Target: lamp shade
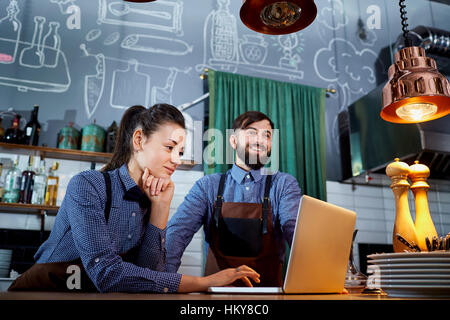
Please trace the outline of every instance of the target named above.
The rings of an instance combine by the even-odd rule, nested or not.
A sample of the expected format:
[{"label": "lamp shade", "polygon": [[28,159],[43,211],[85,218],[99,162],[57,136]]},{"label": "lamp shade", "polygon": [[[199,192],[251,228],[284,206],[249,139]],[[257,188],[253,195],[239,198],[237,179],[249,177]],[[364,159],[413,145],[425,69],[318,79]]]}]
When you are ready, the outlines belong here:
[{"label": "lamp shade", "polygon": [[396,53],[394,63],[389,67],[388,74],[389,79],[383,89],[382,94],[383,108],[380,114],[381,118],[389,122],[398,123],[418,123],[433,120],[450,114],[450,86],[447,78],[438,72],[435,60],[426,56],[424,48],[418,47],[406,47]]},{"label": "lamp shade", "polygon": [[243,23],[249,28],[257,32],[274,35],[287,34],[295,32],[305,28],[313,22],[317,14],[317,9],[313,0],[290,0],[286,1],[274,0],[245,0],[240,10],[240,17]]}]

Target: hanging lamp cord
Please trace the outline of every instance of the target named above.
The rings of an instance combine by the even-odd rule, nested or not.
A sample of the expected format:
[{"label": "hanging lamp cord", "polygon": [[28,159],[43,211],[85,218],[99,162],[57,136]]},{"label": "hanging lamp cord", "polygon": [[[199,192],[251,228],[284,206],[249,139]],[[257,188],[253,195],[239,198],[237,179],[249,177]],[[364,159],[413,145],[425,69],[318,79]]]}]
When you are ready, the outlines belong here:
[{"label": "hanging lamp cord", "polygon": [[407,15],[406,7],[405,3],[404,5],[405,0],[399,0],[400,12],[401,21],[402,27],[403,35],[405,42],[405,47],[409,47],[411,46],[411,42],[409,38],[408,39],[408,34],[409,32],[407,28],[408,26],[407,22],[407,18],[406,13]]}]

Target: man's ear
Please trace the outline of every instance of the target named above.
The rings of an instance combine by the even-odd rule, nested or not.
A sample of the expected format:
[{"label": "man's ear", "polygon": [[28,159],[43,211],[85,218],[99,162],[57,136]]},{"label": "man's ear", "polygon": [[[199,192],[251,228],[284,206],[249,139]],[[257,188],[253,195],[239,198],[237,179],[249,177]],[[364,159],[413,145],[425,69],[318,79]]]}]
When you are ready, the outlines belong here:
[{"label": "man's ear", "polygon": [[237,138],[234,132],[232,135],[231,133],[229,140],[231,146],[235,151],[237,148]]},{"label": "man's ear", "polygon": [[144,137],[142,130],[142,129],[139,128],[134,131],[132,139],[133,143],[133,150],[136,151],[140,151],[143,149]]}]

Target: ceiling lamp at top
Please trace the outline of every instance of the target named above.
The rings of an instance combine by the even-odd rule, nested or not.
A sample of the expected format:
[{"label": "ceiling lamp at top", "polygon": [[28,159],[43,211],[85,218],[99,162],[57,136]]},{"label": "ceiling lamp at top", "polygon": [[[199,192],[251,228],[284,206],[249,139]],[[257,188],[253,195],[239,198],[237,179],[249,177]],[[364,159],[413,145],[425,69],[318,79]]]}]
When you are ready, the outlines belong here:
[{"label": "ceiling lamp at top", "polygon": [[273,0],[245,0],[240,11],[240,17],[243,23],[249,28],[257,32],[274,35],[287,34],[296,32],[305,28],[313,22],[317,14],[317,9],[313,0],[291,0],[287,1]]},{"label": "ceiling lamp at top", "polygon": [[380,114],[381,118],[389,122],[398,123],[418,123],[433,120],[450,114],[450,85],[446,77],[439,73],[434,59],[427,57],[423,48],[411,46],[408,37],[407,22],[404,0],[399,0],[403,28],[403,35],[405,42],[405,47],[396,53],[394,64],[389,67],[388,74],[389,79],[382,91],[383,108]]}]

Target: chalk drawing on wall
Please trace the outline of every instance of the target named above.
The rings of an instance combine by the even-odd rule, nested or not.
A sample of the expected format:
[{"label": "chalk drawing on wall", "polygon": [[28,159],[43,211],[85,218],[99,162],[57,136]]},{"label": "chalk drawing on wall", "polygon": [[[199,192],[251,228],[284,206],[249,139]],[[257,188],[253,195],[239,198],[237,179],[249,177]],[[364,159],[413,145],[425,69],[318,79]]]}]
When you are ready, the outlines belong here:
[{"label": "chalk drawing on wall", "polygon": [[109,34],[103,42],[104,45],[109,46],[117,42],[120,38],[120,33],[118,32],[114,32],[110,34]]},{"label": "chalk drawing on wall", "polygon": [[111,1],[107,0],[99,0],[98,18],[97,23],[102,24],[123,25],[123,26],[143,28],[174,33],[178,36],[183,36],[182,22],[183,2],[179,0],[170,1],[166,0],[159,0],[147,5],[148,9],[142,9],[142,6],[137,6],[130,2],[124,2],[120,0]]},{"label": "chalk drawing on wall", "polygon": [[0,63],[7,64],[14,63],[17,55],[18,50],[18,46],[20,39],[22,26],[20,21],[18,20],[17,16],[20,11],[18,4],[16,0],[11,0],[6,10],[6,16],[0,19]]},{"label": "chalk drawing on wall", "polygon": [[[335,82],[339,85],[348,88],[352,94],[363,94],[368,93],[365,88],[364,84],[372,85],[376,83],[374,68],[361,62],[374,61],[378,60],[377,54],[371,49],[365,48],[360,51],[348,40],[340,38],[336,38],[331,40],[328,46],[320,49],[316,52],[313,62],[314,69],[318,77],[324,81],[329,82]],[[338,61],[336,61],[336,52],[338,52]]]},{"label": "chalk drawing on wall", "polygon": [[[94,55],[96,62],[96,69],[95,74],[91,74],[85,75],[84,80],[84,104],[86,113],[89,119],[90,119],[98,107],[100,101],[103,94],[105,83],[105,56],[101,53]],[[83,51],[86,57],[90,56],[86,49],[85,45],[83,43],[80,47]]]},{"label": "chalk drawing on wall", "polygon": [[[134,104],[150,105],[159,102],[172,103],[172,95],[176,78],[179,73],[187,74],[193,69],[189,67],[182,69],[142,63],[134,59],[123,59],[107,56],[102,53],[93,54],[88,52],[86,45],[84,43],[79,46],[85,57],[94,57],[96,60],[96,72],[85,76],[85,87],[84,102],[87,115],[90,119],[100,104],[101,96],[106,96],[111,107],[117,109],[125,109]],[[151,74],[158,74],[158,80],[164,84],[151,86]],[[112,71],[106,72],[108,60],[112,65],[125,64],[125,68],[110,67]],[[105,94],[105,82],[111,80],[110,92]],[[106,78],[106,74],[111,75]]]},{"label": "chalk drawing on wall", "polygon": [[165,103],[172,104],[172,94],[175,81],[178,73],[177,69],[172,67],[168,76],[164,87],[153,86],[152,91],[151,105],[158,103]]},{"label": "chalk drawing on wall", "polygon": [[292,51],[299,45],[297,35],[283,37],[274,37],[268,39],[283,39],[277,44],[283,48],[283,57],[281,57],[277,66],[265,65],[267,58],[269,45],[265,38],[259,34],[245,34],[241,40],[239,37],[236,19],[229,9],[230,0],[217,0],[217,9],[210,12],[207,17],[204,24],[203,35],[204,40],[203,63],[196,65],[196,70],[201,73],[204,68],[210,68],[221,71],[236,73],[239,69],[248,70],[252,72],[278,76],[287,77],[292,80],[303,78],[303,71],[299,70],[300,56]]},{"label": "chalk drawing on wall", "polygon": [[344,3],[340,0],[328,0],[329,6],[323,6],[317,18],[318,22],[326,28],[334,31],[339,29],[347,25],[349,21],[349,19],[345,13],[344,8]]},{"label": "chalk drawing on wall", "polygon": [[236,19],[229,9],[230,0],[218,0],[218,9],[210,12],[206,18],[203,31],[203,43],[204,47],[203,58],[203,64],[196,66],[197,71],[201,71],[206,67],[214,68],[223,71],[235,73],[239,62],[239,55],[238,48],[239,42]]},{"label": "chalk drawing on wall", "polygon": [[246,34],[248,35],[243,35],[243,39],[240,39],[239,46],[240,57],[242,58],[243,62],[247,64],[262,65],[265,61],[267,57],[269,44],[265,41],[263,36],[259,34],[255,35],[251,34]]},{"label": "chalk drawing on wall", "polygon": [[[25,92],[29,90],[36,91],[59,92],[64,92],[69,88],[71,81],[67,59],[61,49],[61,38],[58,32],[59,22],[50,22],[48,32],[44,33],[46,18],[41,16],[34,16],[34,31],[32,37],[31,43],[19,41],[20,35],[13,39],[0,38],[1,47],[9,48],[13,47],[16,48],[14,53],[15,57],[13,63],[7,64],[0,64],[0,85],[17,87],[19,91]],[[43,78],[52,80],[43,81]]]},{"label": "chalk drawing on wall", "polygon": [[121,43],[121,48],[137,51],[170,55],[185,55],[193,51],[193,47],[182,40],[165,37],[151,35],[137,34],[131,34],[127,35]]},{"label": "chalk drawing on wall", "polygon": [[58,4],[61,14],[65,15],[68,14],[68,8],[71,6],[75,5],[75,0],[50,0],[50,3]]},{"label": "chalk drawing on wall", "polygon": [[[366,48],[359,50],[348,40],[340,38],[331,39],[327,47],[322,48],[317,51],[313,60],[313,64],[315,72],[319,78],[333,86],[337,90],[337,94],[335,98],[339,98],[339,108],[338,113],[346,109],[355,99],[368,92],[376,83],[374,67],[367,65],[368,62],[380,63],[378,56],[373,50]],[[338,124],[338,119],[336,115],[332,125],[332,138],[334,142],[333,146],[337,149],[339,137]]]},{"label": "chalk drawing on wall", "polygon": [[113,70],[110,100],[110,104],[113,108],[124,109],[128,109],[130,102],[130,96],[139,101],[142,101],[146,106],[149,105],[150,85],[150,76],[139,71],[139,64],[137,60],[134,59],[130,60],[127,68],[123,70]]},{"label": "chalk drawing on wall", "polygon": [[253,72],[267,74],[273,76],[282,76],[286,77],[290,80],[298,80],[303,79],[304,75],[303,71],[300,70],[300,64],[302,60],[300,56],[297,52],[301,52],[300,41],[301,34],[290,34],[269,38],[277,41],[272,45],[278,47],[282,54],[278,61],[278,66],[264,65],[267,55],[267,50],[268,44],[264,39],[262,35],[244,35],[244,40],[241,40],[239,46],[241,54],[240,59],[239,68],[247,69]]},{"label": "chalk drawing on wall", "polygon": [[101,36],[102,32],[100,29],[94,28],[96,29],[92,29],[86,34],[85,39],[85,40],[89,42],[93,41],[97,39]]}]

